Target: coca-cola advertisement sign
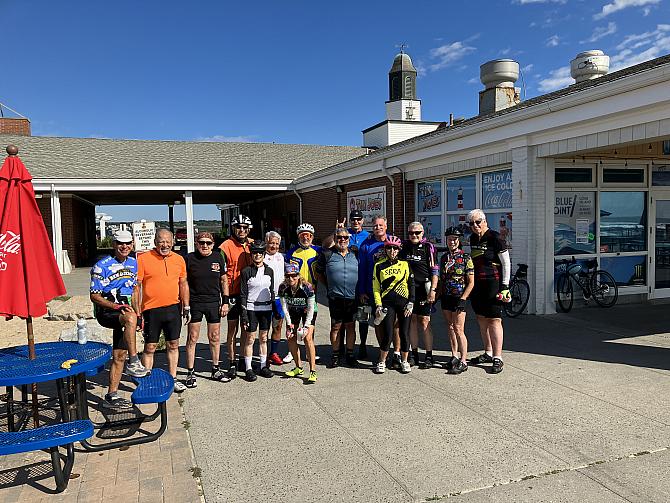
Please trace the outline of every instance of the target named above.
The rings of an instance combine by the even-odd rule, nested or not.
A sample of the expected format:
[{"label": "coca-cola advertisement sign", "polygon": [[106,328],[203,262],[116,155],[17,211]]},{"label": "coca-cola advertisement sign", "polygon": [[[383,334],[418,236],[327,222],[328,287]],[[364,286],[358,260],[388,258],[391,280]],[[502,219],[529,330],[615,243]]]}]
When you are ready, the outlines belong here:
[{"label": "coca-cola advertisement sign", "polygon": [[512,170],[500,171],[482,174],[482,185],[483,209],[487,210],[504,209],[512,208]]},{"label": "coca-cola advertisement sign", "polygon": [[8,230],[1,234],[0,235],[0,272],[7,270],[8,265],[7,262],[8,255],[15,255],[19,254],[21,247],[21,235]]}]

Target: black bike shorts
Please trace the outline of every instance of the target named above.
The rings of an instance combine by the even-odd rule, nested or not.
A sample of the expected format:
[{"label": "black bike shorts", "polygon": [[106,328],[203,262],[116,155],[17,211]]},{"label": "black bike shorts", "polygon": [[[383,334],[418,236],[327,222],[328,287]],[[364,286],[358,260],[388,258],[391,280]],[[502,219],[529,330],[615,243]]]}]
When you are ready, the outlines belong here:
[{"label": "black bike shorts", "polygon": [[221,319],[220,310],[220,305],[219,301],[214,303],[199,303],[191,304],[191,323],[201,323],[204,316],[207,322],[213,324],[220,323]]},{"label": "black bike shorts", "polygon": [[487,318],[502,318],[502,301],[499,301],[496,297],[500,290],[500,284],[498,279],[477,279],[474,284],[474,288],[470,297],[472,308],[477,315]]},{"label": "black bike shorts", "polygon": [[145,343],[158,343],[162,331],[164,333],[166,341],[179,340],[181,329],[181,311],[180,304],[173,305],[149,309],[143,312],[144,326],[144,335]]}]

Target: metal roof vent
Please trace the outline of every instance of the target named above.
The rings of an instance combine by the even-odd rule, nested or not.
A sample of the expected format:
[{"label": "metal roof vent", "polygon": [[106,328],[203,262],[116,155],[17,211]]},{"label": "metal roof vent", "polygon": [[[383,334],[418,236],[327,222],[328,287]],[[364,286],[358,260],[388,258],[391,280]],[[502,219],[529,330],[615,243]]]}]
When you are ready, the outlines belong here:
[{"label": "metal roof vent", "polygon": [[479,93],[479,115],[485,115],[497,112],[515,105],[520,102],[520,89],[513,86],[519,75],[519,66],[518,62],[508,59],[498,59],[487,62],[480,66],[480,79],[486,89]]},{"label": "metal roof vent", "polygon": [[496,87],[514,87],[514,83],[519,78],[519,63],[510,59],[498,59],[487,62],[480,66],[480,79],[482,83],[488,89]]},{"label": "metal roof vent", "polygon": [[579,53],[571,62],[571,75],[577,83],[598,78],[608,73],[609,69],[609,56],[605,55],[603,51],[599,50],[590,50]]}]

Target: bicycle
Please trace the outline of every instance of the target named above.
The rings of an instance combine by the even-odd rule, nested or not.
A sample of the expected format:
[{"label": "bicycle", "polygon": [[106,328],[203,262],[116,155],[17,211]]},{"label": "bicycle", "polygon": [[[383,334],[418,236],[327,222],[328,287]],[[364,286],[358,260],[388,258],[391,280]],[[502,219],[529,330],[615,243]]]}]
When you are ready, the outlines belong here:
[{"label": "bicycle", "polygon": [[508,317],[514,318],[522,314],[528,304],[530,293],[530,287],[526,279],[528,266],[525,264],[520,263],[517,264],[518,268],[511,279],[509,287],[511,298],[510,302],[503,304],[504,310]]},{"label": "bicycle", "polygon": [[566,269],[557,279],[557,299],[559,307],[563,312],[569,312],[573,306],[574,296],[573,282],[581,288],[585,301],[593,298],[599,306],[607,308],[615,305],[618,298],[618,287],[613,276],[606,271],[598,268],[597,258],[592,259],[585,262],[584,266],[580,265],[573,256],[572,259],[557,262],[557,264],[566,264]]}]

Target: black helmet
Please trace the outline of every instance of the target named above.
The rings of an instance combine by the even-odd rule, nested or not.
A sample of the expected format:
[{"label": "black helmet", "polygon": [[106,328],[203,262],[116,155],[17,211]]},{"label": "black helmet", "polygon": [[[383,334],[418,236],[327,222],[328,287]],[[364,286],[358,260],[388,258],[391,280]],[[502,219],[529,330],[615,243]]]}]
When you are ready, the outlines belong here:
[{"label": "black helmet", "polygon": [[448,228],[445,231],[445,237],[448,236],[457,236],[461,239],[464,235],[460,228],[456,226],[453,226]]},{"label": "black helmet", "polygon": [[263,241],[256,241],[250,245],[250,252],[253,253],[265,253],[266,251],[266,243]]}]

